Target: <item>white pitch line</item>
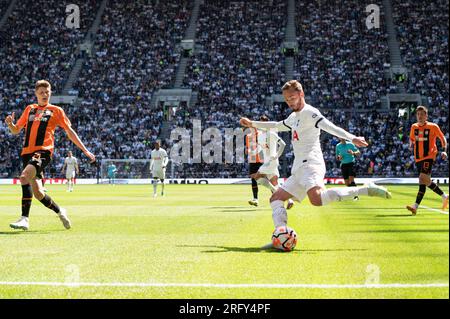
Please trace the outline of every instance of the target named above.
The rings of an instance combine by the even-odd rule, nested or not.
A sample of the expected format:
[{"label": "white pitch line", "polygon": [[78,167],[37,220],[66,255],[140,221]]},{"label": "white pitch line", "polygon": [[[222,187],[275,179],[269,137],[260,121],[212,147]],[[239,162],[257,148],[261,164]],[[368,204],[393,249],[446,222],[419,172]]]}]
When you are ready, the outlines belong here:
[{"label": "white pitch line", "polygon": [[420,208],[423,208],[433,211],[443,214],[449,215],[449,212],[448,212],[441,210],[432,208],[427,206],[421,205],[420,204]]},{"label": "white pitch line", "polygon": [[387,288],[391,289],[400,288],[449,288],[449,283],[401,284],[402,283],[380,284],[235,284],[189,283],[119,283],[96,283],[82,282],[78,283],[52,282],[0,282],[0,286],[51,286],[74,287],[143,287],[173,287],[206,288],[223,288],[228,289],[251,288],[274,289],[294,288],[309,289],[382,289]]}]

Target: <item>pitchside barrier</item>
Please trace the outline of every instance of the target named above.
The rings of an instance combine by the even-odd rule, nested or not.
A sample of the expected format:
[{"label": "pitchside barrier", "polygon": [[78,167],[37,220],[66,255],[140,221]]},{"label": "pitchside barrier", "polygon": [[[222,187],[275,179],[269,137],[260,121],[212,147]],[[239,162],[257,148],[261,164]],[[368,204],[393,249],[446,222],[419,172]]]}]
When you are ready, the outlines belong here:
[{"label": "pitchside barrier", "polygon": [[[237,184],[250,184],[251,180],[248,178],[190,178],[186,179],[166,179],[165,184],[214,184],[218,185]],[[419,178],[356,178],[355,181],[358,184],[365,184],[363,183],[373,182],[377,184],[419,184]],[[151,184],[152,179],[115,179],[114,184],[131,184],[135,185],[142,184]],[[75,184],[109,184],[109,179],[84,179],[80,178],[75,180]],[[327,185],[335,185],[344,184],[344,179],[340,178],[325,178],[323,182]],[[17,179],[0,179],[0,185],[20,185],[20,180],[16,178]],[[50,179],[46,179],[46,185],[57,184],[66,184],[66,179],[60,178],[52,178]],[[449,177],[436,177],[431,180],[438,184],[449,184]],[[280,178],[279,181],[281,185],[287,178]]]}]

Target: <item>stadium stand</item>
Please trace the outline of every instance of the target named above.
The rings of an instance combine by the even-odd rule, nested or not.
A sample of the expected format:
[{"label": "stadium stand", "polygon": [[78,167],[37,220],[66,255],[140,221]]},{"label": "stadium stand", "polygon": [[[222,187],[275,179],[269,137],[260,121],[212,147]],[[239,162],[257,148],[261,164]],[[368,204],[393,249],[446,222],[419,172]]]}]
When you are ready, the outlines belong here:
[{"label": "stadium stand", "polygon": [[[106,5],[98,31],[94,34],[92,55],[87,57],[73,89],[78,96],[75,103],[63,106],[80,137],[99,158],[137,159],[150,157],[152,142],[161,137],[161,125],[168,118],[163,105],[152,105],[152,98],[159,89],[172,87],[182,51],[179,46],[188,25],[193,5],[192,1],[135,1],[131,3],[113,0]],[[365,7],[370,1],[348,1],[314,0],[305,5],[297,1],[296,34],[300,49],[295,58],[294,75],[303,83],[308,102],[322,110],[329,119],[356,134],[365,136],[370,145],[358,160],[358,176],[373,176],[400,177],[416,175],[412,154],[408,149],[409,128],[414,119],[399,115],[398,110],[383,111],[380,98],[397,90],[395,84],[385,76],[385,65],[390,62],[382,8],[380,29],[367,30],[364,22],[366,17]],[[202,120],[202,128],[216,127],[223,132],[225,128],[236,128],[239,115],[256,119],[264,113],[274,120],[282,119],[290,113],[284,103],[269,103],[271,95],[278,93],[285,80],[285,59],[281,52],[287,14],[287,1],[236,1],[214,0],[201,3],[197,25],[194,55],[189,59],[182,87],[192,89],[198,96],[195,104],[178,107],[170,122],[171,128],[180,127],[192,130],[192,119]],[[5,44],[0,49],[0,99],[2,120],[0,124],[0,177],[15,177],[20,171],[19,155],[22,137],[9,134],[3,120],[6,115],[14,111],[18,117],[26,105],[34,101],[33,83],[40,78],[50,79],[56,94],[61,91],[77,57],[79,46],[93,22],[101,1],[89,0],[79,5],[83,16],[80,30],[69,30],[64,26],[65,4],[58,3],[45,10],[32,0],[19,1],[0,33]],[[407,92],[422,94],[430,108],[430,119],[445,128],[448,122],[448,2],[439,0],[431,4],[394,0],[392,4],[403,61],[408,70]],[[174,167],[174,178],[223,177],[246,177],[247,164],[203,164],[180,164]],[[66,152],[75,148],[63,134],[57,134],[56,149],[50,175],[59,176]],[[335,139],[323,132],[323,148],[327,166],[327,176],[341,176],[334,153]],[[289,145],[281,160],[283,176],[288,174],[293,155]],[[81,161],[81,177],[95,177],[96,171],[85,162]],[[448,166],[439,159],[433,174],[449,176]],[[8,1],[0,1],[0,15],[8,5]],[[162,146],[170,150],[171,140],[165,139]],[[43,25],[41,21],[50,20],[56,23]],[[287,133],[282,135],[285,140],[290,139]],[[84,158],[78,151],[75,156]]]},{"label": "stadium stand", "polygon": [[343,2],[328,0],[316,0],[305,3],[297,1],[297,12],[301,13],[297,16],[297,38],[300,45],[299,53],[296,57],[296,65],[297,77],[303,85],[311,104],[319,108],[354,108],[375,109],[380,108],[380,97],[386,94],[389,88],[389,84],[384,75],[383,65],[389,61],[389,53],[387,43],[387,36],[383,23],[379,29],[368,29],[365,24],[366,14],[365,7],[371,1],[361,1],[355,0]]}]

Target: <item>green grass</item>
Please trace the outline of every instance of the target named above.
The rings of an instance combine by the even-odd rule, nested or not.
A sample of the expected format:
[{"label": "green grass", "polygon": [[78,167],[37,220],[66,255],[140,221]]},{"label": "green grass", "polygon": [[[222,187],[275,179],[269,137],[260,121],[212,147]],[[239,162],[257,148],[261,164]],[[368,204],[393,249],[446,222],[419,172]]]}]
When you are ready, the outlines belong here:
[{"label": "green grass", "polygon": [[[153,199],[151,186],[107,185],[77,185],[74,193],[66,193],[63,185],[48,185],[49,194],[62,206],[68,209],[73,225],[72,230],[65,230],[57,217],[35,200],[32,205],[29,232],[9,229],[9,223],[16,220],[20,214],[21,186],[0,186],[0,282],[119,283],[272,284],[351,284],[360,285],[378,277],[380,284],[424,284],[449,282],[449,215],[423,209],[413,218],[403,206],[414,201],[418,186],[390,186],[394,199],[386,200],[364,197],[360,201],[334,203],[326,207],[314,207],[306,200],[289,211],[289,225],[297,231],[299,238],[297,249],[290,253],[258,249],[269,242],[273,228],[268,190],[260,190],[260,207],[255,208],[246,204],[251,195],[250,185],[166,185],[167,196]],[[449,298],[449,287],[425,288],[347,288],[335,289],[313,288],[253,288],[181,287],[110,287],[7,285],[0,285],[0,298],[296,298]],[[423,202],[427,207],[440,208],[440,198],[429,190]]]}]

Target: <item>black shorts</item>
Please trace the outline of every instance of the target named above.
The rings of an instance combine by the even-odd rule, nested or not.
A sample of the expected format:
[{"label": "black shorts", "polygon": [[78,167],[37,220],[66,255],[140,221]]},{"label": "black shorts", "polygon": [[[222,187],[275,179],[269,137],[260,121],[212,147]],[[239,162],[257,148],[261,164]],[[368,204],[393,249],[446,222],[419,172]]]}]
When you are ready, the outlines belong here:
[{"label": "black shorts", "polygon": [[344,179],[348,179],[350,175],[351,176],[355,177],[356,176],[354,168],[354,164],[352,161],[351,163],[341,164],[341,168],[342,174]]},{"label": "black shorts", "polygon": [[419,174],[424,173],[422,174],[431,175],[432,167],[434,160],[432,159],[427,159],[422,161],[416,162],[416,166]]},{"label": "black shorts", "polygon": [[21,156],[24,170],[27,165],[33,165],[36,169],[36,178],[41,179],[43,178],[42,174],[44,170],[48,165],[51,161],[51,153],[48,151],[38,151],[29,154],[25,154]]},{"label": "black shorts", "polygon": [[249,175],[251,175],[258,172],[259,168],[264,164],[262,163],[249,163]]}]

